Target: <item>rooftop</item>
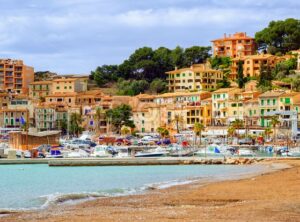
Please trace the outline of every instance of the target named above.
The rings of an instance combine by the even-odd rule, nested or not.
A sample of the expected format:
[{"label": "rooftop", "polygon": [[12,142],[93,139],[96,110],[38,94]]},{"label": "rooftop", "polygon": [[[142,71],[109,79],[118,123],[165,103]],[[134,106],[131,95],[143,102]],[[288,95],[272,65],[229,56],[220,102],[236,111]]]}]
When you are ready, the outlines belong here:
[{"label": "rooftop", "polygon": [[212,42],[219,41],[234,40],[254,40],[254,38],[249,36],[247,36],[246,32],[236,32],[236,33],[232,35],[230,33],[227,37],[226,33],[225,33],[223,38],[216,39],[211,41]]}]

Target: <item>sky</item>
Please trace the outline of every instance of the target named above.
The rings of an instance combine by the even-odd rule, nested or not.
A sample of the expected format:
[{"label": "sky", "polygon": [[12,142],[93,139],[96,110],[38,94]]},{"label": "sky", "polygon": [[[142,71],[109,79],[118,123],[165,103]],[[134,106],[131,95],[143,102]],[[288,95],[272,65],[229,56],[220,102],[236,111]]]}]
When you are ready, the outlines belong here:
[{"label": "sky", "polygon": [[35,67],[35,71],[43,71],[47,70],[61,74],[88,74],[98,66],[106,64],[120,64],[126,59],[139,47],[148,46],[155,49],[161,46],[174,48],[178,45],[182,47],[188,47],[196,45],[205,46],[211,45],[210,40],[222,37],[225,33],[230,34],[241,31],[251,36],[266,27],[271,20],[282,20],[288,18],[300,18],[300,0],[294,0],[0,0],[0,58],[24,59],[25,64]]}]

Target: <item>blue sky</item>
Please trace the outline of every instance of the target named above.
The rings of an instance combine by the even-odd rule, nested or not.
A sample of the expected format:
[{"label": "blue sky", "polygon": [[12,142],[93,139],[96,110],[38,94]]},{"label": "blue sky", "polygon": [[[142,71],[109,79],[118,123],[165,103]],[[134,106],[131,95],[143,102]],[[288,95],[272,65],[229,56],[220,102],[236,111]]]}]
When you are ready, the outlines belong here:
[{"label": "blue sky", "polygon": [[300,19],[300,0],[178,0],[35,0],[0,0],[0,58],[8,58],[23,59],[25,63],[34,67],[36,71],[48,70],[64,74],[87,74],[99,65],[108,64],[119,64],[131,54],[137,47],[149,46],[155,48],[162,46],[173,48],[178,45],[185,47],[196,45],[210,46],[210,40],[221,37],[226,33],[233,33],[237,31],[242,31],[252,35],[268,25],[269,21],[283,19],[291,17]]}]

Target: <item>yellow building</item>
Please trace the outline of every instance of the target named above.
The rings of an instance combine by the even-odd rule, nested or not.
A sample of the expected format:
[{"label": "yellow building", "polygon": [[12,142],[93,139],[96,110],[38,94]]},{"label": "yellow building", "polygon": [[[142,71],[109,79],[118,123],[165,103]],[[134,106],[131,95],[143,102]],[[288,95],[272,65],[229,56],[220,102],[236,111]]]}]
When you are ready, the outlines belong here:
[{"label": "yellow building", "polygon": [[60,79],[55,79],[51,82],[53,82],[53,86],[52,88],[53,94],[60,93],[67,93],[82,92],[87,91],[87,84],[88,78],[58,78]]},{"label": "yellow building", "polygon": [[[213,125],[227,125],[232,121],[233,121],[236,116],[240,116],[242,109],[243,104],[242,104],[240,92],[241,94],[242,90],[243,89],[235,88],[222,88],[218,90],[217,90],[212,93],[212,119]],[[234,113],[235,110],[238,113]]]},{"label": "yellow building", "polygon": [[189,91],[216,90],[218,81],[223,80],[223,74],[221,71],[212,69],[205,64],[195,64],[190,67],[181,69],[177,69],[165,73],[169,76],[167,78],[169,91],[172,92]]},{"label": "yellow building", "polygon": [[251,55],[239,57],[232,60],[231,72],[229,76],[230,79],[235,80],[237,77],[238,64],[240,60],[241,61],[243,65],[243,73],[245,77],[257,77],[260,75],[260,71],[261,65],[270,66],[268,67],[274,68],[276,64],[287,59],[287,57],[283,56],[277,56],[269,54],[260,54],[258,55]]},{"label": "yellow building", "polygon": [[34,81],[34,71],[33,67],[27,66],[24,64],[22,60],[0,59],[0,89],[5,90],[11,92],[24,93],[28,93],[28,87],[30,83]]},{"label": "yellow building", "polygon": [[255,54],[256,48],[255,39],[252,37],[247,36],[247,34],[243,32],[237,32],[237,33],[227,36],[225,33],[223,38],[212,40],[213,46],[213,56],[227,56],[233,58],[235,58],[241,56],[251,55]]},{"label": "yellow building", "polygon": [[35,81],[37,82],[32,82],[29,86],[29,98],[33,100],[39,100],[42,98],[44,98],[49,95],[52,94],[52,88],[53,82],[51,81]]}]

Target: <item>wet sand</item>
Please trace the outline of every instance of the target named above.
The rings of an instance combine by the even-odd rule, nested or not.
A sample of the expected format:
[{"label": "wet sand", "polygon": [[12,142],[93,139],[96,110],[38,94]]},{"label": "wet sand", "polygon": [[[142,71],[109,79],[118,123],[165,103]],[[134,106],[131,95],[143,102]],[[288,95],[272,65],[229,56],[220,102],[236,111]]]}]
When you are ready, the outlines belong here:
[{"label": "wet sand", "polygon": [[72,206],[58,206],[47,210],[36,212],[18,213],[5,217],[0,217],[0,221],[6,222],[25,221],[62,222],[69,221],[76,222],[87,221],[89,222],[108,221],[112,222],[117,221],[183,221],[215,221],[213,222],[225,221],[300,221],[300,160],[291,160],[287,161],[277,161],[280,163],[287,163],[293,167],[274,172],[239,180],[218,182],[204,184],[202,183],[197,183],[172,187],[164,190],[153,190],[146,194],[109,198],[105,198],[87,202]]}]

